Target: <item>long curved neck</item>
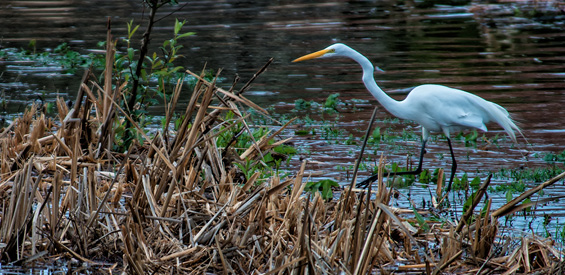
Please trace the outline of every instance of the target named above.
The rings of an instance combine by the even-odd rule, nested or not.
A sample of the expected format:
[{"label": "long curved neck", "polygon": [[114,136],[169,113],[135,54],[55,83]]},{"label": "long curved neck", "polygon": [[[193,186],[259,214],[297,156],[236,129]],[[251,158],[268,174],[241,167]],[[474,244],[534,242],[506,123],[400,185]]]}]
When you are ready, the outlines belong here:
[{"label": "long curved neck", "polygon": [[386,94],[377,84],[374,78],[374,67],[370,61],[366,57],[355,51],[351,51],[353,52],[348,56],[361,65],[363,71],[363,75],[362,79],[368,91],[376,98],[379,103],[393,115],[402,118],[406,118],[403,114],[402,109],[401,102],[395,100]]}]

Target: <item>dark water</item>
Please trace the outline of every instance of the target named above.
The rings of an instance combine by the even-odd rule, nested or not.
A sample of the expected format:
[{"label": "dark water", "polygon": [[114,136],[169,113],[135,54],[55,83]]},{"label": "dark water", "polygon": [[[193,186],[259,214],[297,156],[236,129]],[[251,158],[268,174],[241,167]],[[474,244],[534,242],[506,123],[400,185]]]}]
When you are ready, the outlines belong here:
[{"label": "dark water", "polygon": [[[236,73],[245,81],[272,56],[275,61],[254,84],[248,96],[262,106],[274,105],[277,112],[289,112],[297,98],[322,102],[331,94],[338,92],[341,100],[361,99],[356,110],[344,107],[336,126],[360,136],[367,126],[375,101],[362,85],[358,64],[348,60],[316,60],[298,63],[290,63],[295,58],[337,42],[346,43],[365,55],[385,72],[375,74],[379,85],[397,99],[403,99],[408,88],[427,83],[443,84],[468,91],[501,105],[509,110],[522,128],[528,142],[520,138],[518,146],[503,138],[493,145],[483,142],[476,146],[466,147],[460,140],[454,143],[454,149],[459,161],[459,176],[466,172],[472,177],[483,177],[500,169],[545,168],[551,166],[542,157],[549,153],[561,153],[565,148],[565,6],[564,1],[527,3],[523,2],[490,4],[480,1],[457,6],[435,4],[425,1],[260,1],[201,1],[162,8],[157,18],[165,17],[155,27],[152,40],[154,49],[162,40],[171,38],[174,19],[187,20],[184,30],[197,32],[184,40],[183,66],[199,72],[205,64],[212,69],[221,68],[228,84]],[[126,24],[129,20],[142,24],[137,36],[138,41],[145,27],[147,12],[140,7],[138,1],[3,1],[0,5],[1,47],[27,47],[29,40],[36,39],[38,49],[51,49],[63,42],[69,43],[73,49],[85,53],[97,51],[96,42],[105,40],[107,18],[111,18],[114,37],[124,37],[127,31]],[[32,68],[27,64],[0,61],[0,89],[9,103],[4,113],[19,112],[24,105],[38,96],[51,100],[58,94],[69,97],[78,89],[81,74],[63,75],[54,67]],[[358,146],[332,144],[321,138],[310,139],[298,137],[295,142],[301,151],[301,157],[311,161],[307,169],[317,178],[331,178],[347,184],[348,167],[352,166],[357,155]],[[417,137],[391,145],[369,148],[367,152],[373,160],[384,153],[390,161],[405,162],[408,154],[414,162],[420,145]],[[451,164],[445,139],[429,141],[425,168],[449,168]],[[391,116],[380,106],[376,126],[399,133],[405,128],[414,135],[421,134],[416,124],[388,121]],[[549,212],[553,217],[553,229],[562,227],[565,206],[561,201],[537,209],[540,216]],[[401,192],[428,198],[432,189],[415,186]],[[561,182],[545,191],[545,196],[565,195],[565,186]],[[489,139],[503,132],[496,125],[490,125]],[[505,202],[504,193],[491,195],[497,205]],[[506,184],[509,180],[494,177],[494,184]],[[540,225],[521,224],[526,228],[531,226],[540,233]],[[540,183],[527,181],[528,187]],[[297,166],[299,157],[290,164]]]}]

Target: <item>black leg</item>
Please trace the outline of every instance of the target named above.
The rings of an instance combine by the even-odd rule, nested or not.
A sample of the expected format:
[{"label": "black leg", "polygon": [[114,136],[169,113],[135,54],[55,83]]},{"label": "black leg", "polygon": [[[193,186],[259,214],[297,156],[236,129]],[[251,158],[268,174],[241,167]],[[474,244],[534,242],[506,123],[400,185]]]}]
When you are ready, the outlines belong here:
[{"label": "black leg", "polygon": [[452,165],[450,178],[446,192],[447,194],[451,189],[451,188],[457,166],[456,160],[454,155],[450,139],[451,138],[447,137],[447,140],[449,147],[452,159]]},{"label": "black leg", "polygon": [[423,158],[426,152],[425,147],[427,140],[423,140],[421,149],[419,163],[417,169],[413,172],[417,172],[419,175],[422,171]]},{"label": "black leg", "polygon": [[[386,173],[385,172],[383,176],[385,177],[397,175],[417,175],[421,173],[422,171],[422,166],[424,154],[426,153],[425,148],[425,146],[427,142],[427,140],[423,140],[420,155],[419,163],[417,169],[412,171],[394,172]],[[365,180],[357,184],[358,189],[359,188],[364,188],[378,179],[378,173],[376,173],[371,176]],[[450,147],[451,149],[451,144]]]}]

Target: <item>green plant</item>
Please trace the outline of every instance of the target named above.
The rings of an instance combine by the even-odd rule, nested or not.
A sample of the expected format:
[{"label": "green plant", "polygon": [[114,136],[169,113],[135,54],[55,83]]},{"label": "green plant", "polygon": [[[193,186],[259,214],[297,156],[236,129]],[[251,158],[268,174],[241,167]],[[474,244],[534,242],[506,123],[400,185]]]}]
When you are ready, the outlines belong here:
[{"label": "green plant", "polygon": [[315,103],[312,101],[307,101],[303,99],[299,99],[295,100],[295,110],[307,110],[312,107],[312,105]]},{"label": "green plant", "polygon": [[461,178],[455,177],[452,185],[452,189],[455,190],[468,190],[469,188],[470,187],[475,190],[480,186],[481,181],[480,177],[476,177],[471,181],[469,181],[467,173],[464,173],[462,177]]},{"label": "green plant", "polygon": [[242,172],[245,176],[246,180],[249,180],[251,177],[256,172],[260,170],[258,165],[251,160],[249,159],[248,159],[243,162],[244,163],[234,162],[234,163]]},{"label": "green plant", "polygon": [[[393,175],[389,176],[389,178],[394,180],[389,181],[387,185],[397,188],[405,188],[410,186],[414,184],[415,180],[415,175]],[[385,167],[384,172],[383,170],[384,173],[395,172],[402,172],[407,171],[409,170],[404,167],[403,167],[396,162],[394,162],[389,166]],[[373,171],[374,174],[378,171]]]},{"label": "green plant", "polygon": [[331,139],[335,139],[339,137],[340,135],[344,133],[344,130],[342,129],[335,122],[330,124],[325,124],[320,127],[322,137],[327,140]]},{"label": "green plant", "polygon": [[[223,119],[226,123],[219,128],[220,133],[216,139],[216,146],[226,151],[228,147],[232,148],[234,153],[240,155],[248,148],[252,147],[254,143],[270,133],[267,127],[246,128],[243,122],[237,121],[234,113],[230,111],[226,113]],[[268,152],[262,155],[262,159],[253,162],[248,159],[244,165],[235,161],[234,164],[240,168],[247,178],[257,171],[261,171],[262,178],[266,178],[274,172],[278,172],[283,160],[289,161],[291,157],[297,153],[296,148],[285,144],[281,144],[274,147]],[[268,144],[273,144],[274,140],[270,140]]]},{"label": "green plant", "polygon": [[[182,56],[179,52],[182,47],[179,40],[195,33],[192,32],[180,32],[186,22],[175,20],[171,39],[163,41],[158,53],[147,54],[149,39],[153,22],[151,17],[148,28],[143,36],[142,46],[139,50],[132,47],[132,42],[140,25],[134,25],[133,20],[127,23],[127,36],[121,40],[125,45],[125,51],[115,53],[113,78],[116,78],[116,83],[125,83],[123,108],[136,124],[142,123],[149,107],[153,106],[164,100],[168,101],[178,78],[184,79],[183,67],[175,65],[176,60]],[[121,141],[115,149],[119,151],[125,150],[134,139],[139,139],[139,136],[129,120],[124,120],[123,128],[116,132],[116,139]],[[153,16],[158,6],[151,6]],[[161,1],[167,3],[172,1]],[[145,3],[151,5],[156,3]],[[123,126],[119,123],[118,127]]]},{"label": "green plant", "polygon": [[419,176],[419,182],[425,184],[426,184],[430,183],[432,179],[432,175],[430,174],[429,169],[423,169]]},{"label": "green plant", "polygon": [[22,49],[10,49],[0,50],[0,58],[8,58],[20,61],[33,61],[38,66],[44,66],[57,68],[58,71],[63,74],[75,74],[79,69],[93,65],[100,64],[104,57],[95,54],[83,55],[76,51],[72,50],[70,46],[66,43],[63,43],[59,45],[52,51],[37,52],[37,44],[35,40],[30,40],[28,47],[28,50]]},{"label": "green plant", "polygon": [[309,129],[302,129],[304,128],[295,130],[295,135],[301,136],[310,134],[311,131],[314,131]]},{"label": "green plant", "polygon": [[473,129],[473,130],[466,134],[465,134],[462,132],[458,133],[458,135],[454,138],[457,139],[463,140],[466,147],[475,147],[477,143],[479,136],[477,131]]},{"label": "green plant", "polygon": [[419,136],[415,133],[412,131],[408,131],[405,129],[402,130],[401,138],[404,140],[418,140],[419,138]]},{"label": "green plant", "polygon": [[337,107],[340,102],[341,102],[338,97],[339,97],[339,93],[336,93],[329,95],[324,104],[324,107],[326,111],[337,111]]},{"label": "green plant", "polygon": [[[178,54],[183,46],[179,44],[179,39],[195,34],[191,32],[180,33],[186,22],[175,20],[173,31],[173,35],[171,39],[163,41],[162,45],[159,47],[161,54],[154,52],[152,54],[144,56],[143,62],[136,61],[135,56],[141,52],[131,47],[131,41],[139,26],[133,26],[133,21],[128,22],[128,36],[124,40],[127,45],[126,54],[117,54],[116,63],[126,81],[132,79],[135,81],[143,80],[141,83],[142,92],[134,99],[140,103],[146,108],[158,102],[150,100],[156,95],[164,99],[172,92],[172,88],[175,84],[177,78],[182,78],[183,75],[178,73],[183,70],[183,66],[176,66],[174,62],[183,55]],[[139,70],[139,75],[134,73],[134,69]],[[145,104],[148,100],[150,104]]]},{"label": "green plant", "polygon": [[293,147],[288,145],[282,144],[272,149],[276,152],[282,154],[291,156],[297,153],[297,152],[296,148]]},{"label": "green plant", "polygon": [[372,131],[371,135],[368,140],[368,143],[373,144],[379,144],[382,138],[381,133],[381,128],[379,127],[374,127],[376,128]]},{"label": "green plant", "polygon": [[353,135],[354,134],[350,134],[345,141],[345,144],[348,145],[355,145],[357,144],[357,140],[356,139]]},{"label": "green plant", "polygon": [[313,194],[317,193],[315,192],[320,192],[322,197],[324,200],[328,200],[333,198],[333,194],[332,187],[339,187],[338,183],[332,180],[326,179],[315,182],[308,182],[305,187],[304,190],[312,193]]},{"label": "green plant", "polygon": [[554,177],[563,172],[563,168],[559,168],[553,165],[546,167],[538,167],[536,168],[522,167],[514,169],[509,169],[501,168],[498,172],[494,173],[494,177],[505,179],[509,179],[515,182],[523,181],[527,181],[540,182],[546,181]]},{"label": "green plant", "polygon": [[35,39],[31,39],[28,44],[28,48],[32,49],[33,50],[32,53],[34,56],[36,53],[36,41]]},{"label": "green plant", "polygon": [[556,235],[557,235],[559,240],[560,240],[562,244],[565,244],[565,225],[561,225],[561,227],[557,226],[556,229]]},{"label": "green plant", "polygon": [[565,162],[565,150],[560,153],[555,154],[553,153],[549,153],[547,154],[543,157],[544,161],[549,162]]},{"label": "green plant", "polygon": [[423,216],[419,213],[417,211],[414,207],[413,209],[412,209],[415,216],[415,218],[420,228],[426,233],[430,231],[430,228]]}]

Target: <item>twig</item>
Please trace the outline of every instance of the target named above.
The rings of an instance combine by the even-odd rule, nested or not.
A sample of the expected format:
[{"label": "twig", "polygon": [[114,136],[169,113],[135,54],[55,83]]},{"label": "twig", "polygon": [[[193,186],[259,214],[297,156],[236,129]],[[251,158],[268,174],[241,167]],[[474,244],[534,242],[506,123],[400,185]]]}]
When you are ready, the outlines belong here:
[{"label": "twig", "polygon": [[362,159],[367,142],[376,116],[377,111],[378,107],[375,107],[372,114],[371,119],[367,128],[364,140],[361,149],[360,149],[357,161],[356,161],[353,173],[353,177],[347,192],[344,193],[346,197],[344,204],[341,205],[341,210],[337,213],[338,215],[336,219],[337,221],[334,228],[341,228],[344,214],[349,201],[349,197],[351,196],[353,185],[354,187],[357,177],[357,172]]}]

